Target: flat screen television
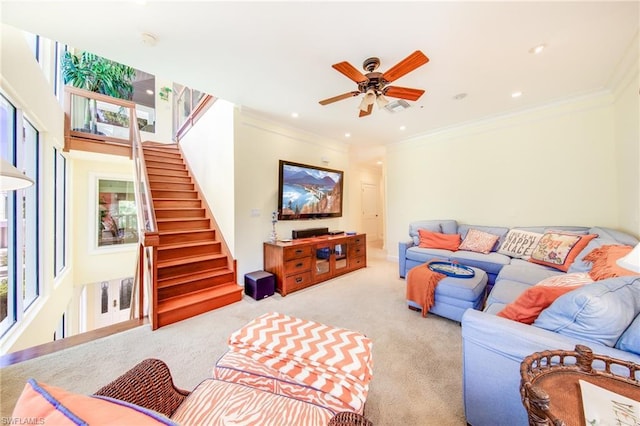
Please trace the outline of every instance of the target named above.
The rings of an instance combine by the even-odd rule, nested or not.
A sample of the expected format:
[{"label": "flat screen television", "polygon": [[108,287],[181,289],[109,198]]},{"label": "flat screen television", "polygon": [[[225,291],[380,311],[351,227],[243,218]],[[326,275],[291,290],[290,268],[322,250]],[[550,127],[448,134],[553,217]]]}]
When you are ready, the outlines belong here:
[{"label": "flat screen television", "polygon": [[283,220],[292,220],[326,218],[341,217],[343,204],[343,171],[279,160],[279,168],[278,219]]}]

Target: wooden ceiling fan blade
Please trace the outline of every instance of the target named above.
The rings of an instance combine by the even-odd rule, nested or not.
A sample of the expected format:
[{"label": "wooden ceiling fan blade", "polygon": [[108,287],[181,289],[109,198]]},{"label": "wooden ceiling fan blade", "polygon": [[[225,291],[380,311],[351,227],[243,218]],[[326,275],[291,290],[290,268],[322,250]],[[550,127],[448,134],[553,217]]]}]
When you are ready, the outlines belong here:
[{"label": "wooden ceiling fan blade", "polygon": [[332,67],[349,78],[350,79],[355,82],[358,83],[364,82],[368,80],[366,76],[364,75],[353,66],[349,63],[345,61],[332,65]]},{"label": "wooden ceiling fan blade", "polygon": [[343,94],[319,101],[320,105],[326,105],[345,99],[352,97],[354,97],[360,94],[360,92],[356,91],[351,91],[353,92],[348,92]]},{"label": "wooden ceiling fan blade", "polygon": [[367,116],[371,114],[373,109],[373,104],[369,104],[367,111],[359,110],[359,117],[362,117]]},{"label": "wooden ceiling fan blade", "polygon": [[413,101],[416,101],[424,94],[425,90],[419,89],[401,87],[393,86],[389,86],[384,89],[383,94],[386,96],[405,99]]},{"label": "wooden ceiling fan blade", "polygon": [[390,69],[383,74],[383,79],[387,81],[387,82],[391,82],[401,77],[419,67],[427,63],[430,59],[419,50],[417,50]]}]

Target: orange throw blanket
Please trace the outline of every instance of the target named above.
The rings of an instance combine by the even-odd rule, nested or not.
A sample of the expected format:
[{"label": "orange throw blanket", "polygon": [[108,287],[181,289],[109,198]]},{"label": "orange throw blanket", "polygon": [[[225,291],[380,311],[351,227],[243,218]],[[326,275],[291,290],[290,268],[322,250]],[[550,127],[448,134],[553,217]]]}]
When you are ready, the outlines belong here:
[{"label": "orange throw blanket", "polygon": [[434,271],[428,268],[429,262],[410,269],[407,275],[407,282],[406,299],[414,302],[418,304],[422,307],[422,317],[426,317],[428,312],[435,302],[435,290],[437,285],[441,279],[445,278],[445,275]]}]

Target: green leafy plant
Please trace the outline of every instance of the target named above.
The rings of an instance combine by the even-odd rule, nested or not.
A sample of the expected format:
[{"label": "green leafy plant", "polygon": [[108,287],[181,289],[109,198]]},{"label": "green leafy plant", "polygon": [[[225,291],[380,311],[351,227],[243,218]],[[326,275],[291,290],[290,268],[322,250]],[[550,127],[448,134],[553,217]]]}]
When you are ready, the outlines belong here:
[{"label": "green leafy plant", "polygon": [[62,61],[62,73],[65,84],[117,98],[131,100],[133,96],[133,86],[132,82],[135,77],[135,69],[129,66],[118,63],[89,52],[85,52],[75,55],[67,50]]}]

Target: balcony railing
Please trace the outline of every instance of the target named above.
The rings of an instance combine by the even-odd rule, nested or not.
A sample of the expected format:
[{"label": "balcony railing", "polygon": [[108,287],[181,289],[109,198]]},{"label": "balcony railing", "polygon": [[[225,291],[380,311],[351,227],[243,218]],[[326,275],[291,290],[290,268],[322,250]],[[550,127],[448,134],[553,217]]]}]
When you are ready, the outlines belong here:
[{"label": "balcony railing", "polygon": [[149,297],[154,297],[150,289],[155,287],[156,276],[155,267],[159,237],[140,136],[139,126],[130,123],[137,123],[136,104],[130,101],[119,99],[65,85],[65,151],[72,149],[128,156],[133,160],[135,172],[134,185],[137,212],[138,234],[140,236],[136,280],[133,293],[137,303],[131,303],[138,308],[132,310],[132,318],[142,318],[145,314],[144,294],[146,286]]}]

